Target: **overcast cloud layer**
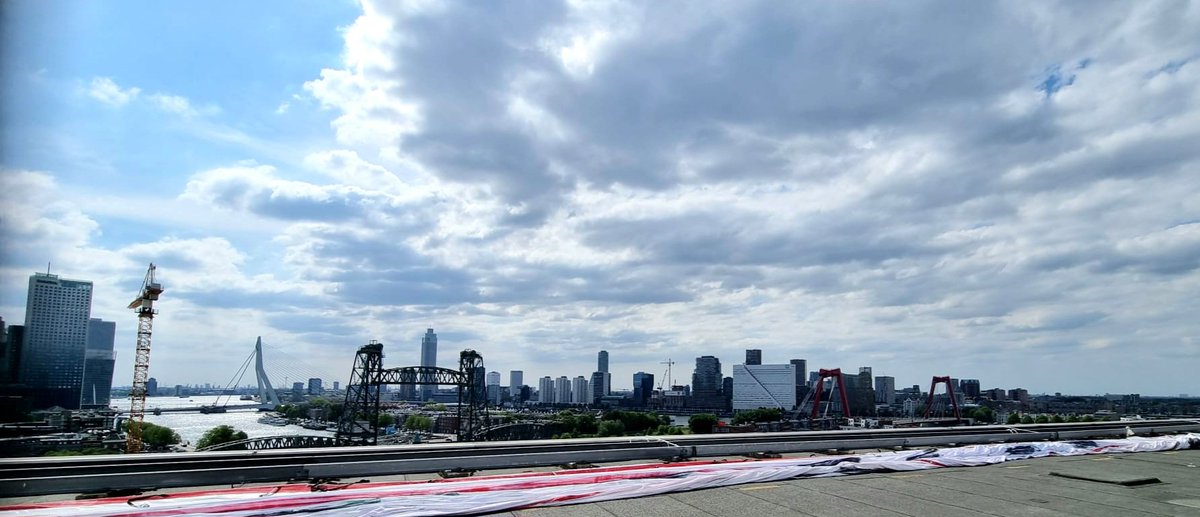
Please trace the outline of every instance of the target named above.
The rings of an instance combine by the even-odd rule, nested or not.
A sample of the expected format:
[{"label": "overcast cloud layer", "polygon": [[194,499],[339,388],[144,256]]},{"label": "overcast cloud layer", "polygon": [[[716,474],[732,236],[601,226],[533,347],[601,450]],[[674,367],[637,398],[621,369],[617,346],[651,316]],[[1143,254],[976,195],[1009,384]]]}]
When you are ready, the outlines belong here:
[{"label": "overcast cloud layer", "polygon": [[[302,11],[268,3],[218,17],[199,7],[145,7],[94,5],[78,13],[33,2],[6,5],[0,236],[4,244],[0,314],[9,324],[23,320],[25,280],[36,269],[96,281],[95,315],[118,322],[118,385],[132,359],[134,316],[123,309],[153,260],[167,289],[157,323],[151,373],[163,383],[226,383],[259,335],[328,380],[346,380],[356,348],[371,338],[385,342],[388,366],[416,364],[420,335],[431,326],[441,335],[440,362],[449,367],[463,347],[480,350],[490,370],[525,370],[525,378],[589,375],[601,348],[611,352],[615,388],[628,388],[635,370],[663,374],[662,360],[676,360],[675,379],[686,384],[696,355],[718,355],[725,366],[742,362],[744,348],[762,348],[766,363],[806,357],[811,368],[869,366],[907,386],[940,375],[980,379],[985,387],[1024,387],[1036,392],[1195,394],[1200,355],[1200,6],[1190,2],[996,3],[512,2],[499,3],[365,2]],[[69,36],[43,20],[65,15]]]}]

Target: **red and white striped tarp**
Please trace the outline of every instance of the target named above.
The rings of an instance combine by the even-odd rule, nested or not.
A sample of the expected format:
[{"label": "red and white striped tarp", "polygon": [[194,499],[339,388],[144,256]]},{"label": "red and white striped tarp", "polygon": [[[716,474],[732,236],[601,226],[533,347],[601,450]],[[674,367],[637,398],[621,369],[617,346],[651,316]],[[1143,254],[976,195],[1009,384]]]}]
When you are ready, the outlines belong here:
[{"label": "red and white striped tarp", "polygon": [[329,516],[400,516],[467,515],[534,507],[586,503],[648,496],[673,492],[806,477],[827,477],[871,472],[923,470],[948,467],[978,466],[1037,457],[1160,451],[1200,447],[1200,434],[1193,433],[1163,437],[1084,441],[1042,442],[978,445],[938,449],[785,459],[718,461],[697,461],[668,464],[649,464],[579,470],[410,482],[394,482],[315,485],[290,485],[212,490],[156,495],[20,505],[0,507],[0,516],[54,515],[59,516],[260,516],[283,515]]}]

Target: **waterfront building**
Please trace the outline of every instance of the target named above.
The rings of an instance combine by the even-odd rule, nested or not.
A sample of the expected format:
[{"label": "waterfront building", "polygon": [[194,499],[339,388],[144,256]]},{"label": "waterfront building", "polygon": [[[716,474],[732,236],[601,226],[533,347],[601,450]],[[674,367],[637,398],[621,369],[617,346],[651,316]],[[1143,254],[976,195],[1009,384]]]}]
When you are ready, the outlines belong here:
[{"label": "waterfront building", "polygon": [[308,395],[317,396],[323,394],[323,383],[322,379],[318,378],[309,378],[307,391]]},{"label": "waterfront building", "polygon": [[146,396],[158,396],[158,381],[153,376],[147,380],[146,391]]},{"label": "waterfront building", "polygon": [[[433,367],[437,367],[437,336],[432,328],[428,328],[421,341],[420,366]],[[419,395],[421,401],[426,401],[432,398],[436,385],[432,384],[421,384],[418,389]],[[424,381],[429,382],[427,377]]]},{"label": "waterfront building", "polygon": [[748,349],[744,352],[746,352],[745,365],[762,365],[762,349]]},{"label": "waterfront building", "polygon": [[18,379],[27,386],[32,409],[41,409],[58,406],[68,409],[80,409],[93,287],[92,281],[62,279],[56,275],[38,272],[29,278],[23,342]]},{"label": "waterfront building", "polygon": [[736,411],[763,407],[787,410],[793,409],[796,404],[795,393],[795,364],[769,364],[767,365],[734,365],[732,385],[732,409]]},{"label": "waterfront building", "polygon": [[112,381],[115,359],[114,355],[115,323],[94,318],[89,319],[88,332],[81,397],[81,408],[104,408],[109,406]]}]

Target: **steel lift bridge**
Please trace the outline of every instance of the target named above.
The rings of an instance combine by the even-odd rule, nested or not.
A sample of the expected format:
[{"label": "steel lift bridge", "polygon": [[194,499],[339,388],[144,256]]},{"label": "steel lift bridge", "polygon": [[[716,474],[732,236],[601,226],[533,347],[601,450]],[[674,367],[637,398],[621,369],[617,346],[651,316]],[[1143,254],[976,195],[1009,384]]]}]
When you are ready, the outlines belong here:
[{"label": "steel lift bridge", "polygon": [[485,427],[489,422],[486,403],[485,372],[482,356],[473,350],[468,349],[461,352],[458,370],[429,366],[418,366],[383,369],[383,343],[372,341],[358,350],[347,389],[345,403],[337,434],[339,441],[347,445],[373,445],[377,443],[381,388],[385,385],[453,385],[458,387],[458,441],[476,441],[485,439]]}]

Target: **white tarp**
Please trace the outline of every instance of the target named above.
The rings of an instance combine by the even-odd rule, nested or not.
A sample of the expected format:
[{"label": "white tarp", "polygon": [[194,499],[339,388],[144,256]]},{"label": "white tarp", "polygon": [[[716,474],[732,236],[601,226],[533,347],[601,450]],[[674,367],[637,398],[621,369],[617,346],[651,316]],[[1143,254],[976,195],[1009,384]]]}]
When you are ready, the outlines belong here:
[{"label": "white tarp", "polygon": [[0,516],[57,515],[88,516],[144,515],[149,516],[190,515],[251,516],[288,515],[336,516],[415,516],[475,514],[533,507],[585,503],[649,496],[673,492],[806,477],[836,476],[870,472],[923,470],[948,467],[978,466],[1039,457],[1142,452],[1200,448],[1200,434],[1194,433],[1164,437],[1103,440],[993,444],[938,449],[790,459],[719,461],[700,461],[672,464],[652,464],[580,470],[440,480],[420,482],[368,483],[340,485],[287,485],[96,500],[0,507]]}]

